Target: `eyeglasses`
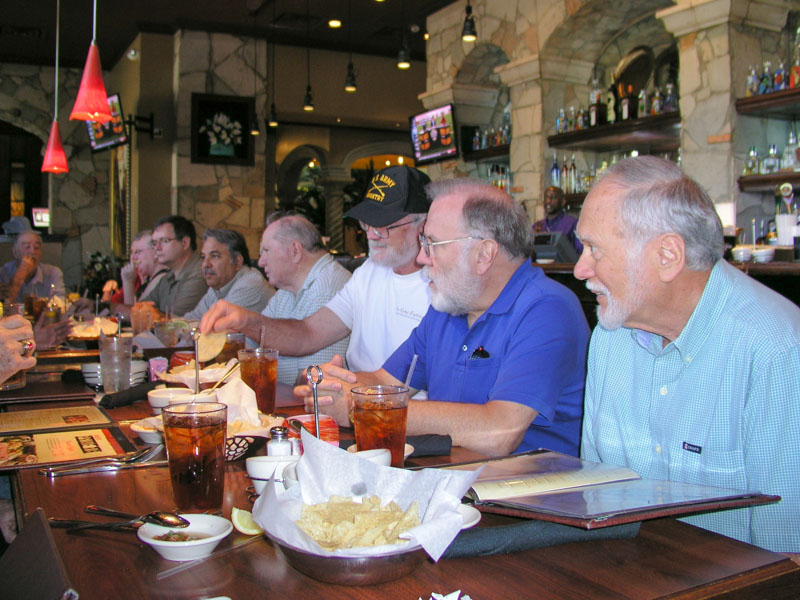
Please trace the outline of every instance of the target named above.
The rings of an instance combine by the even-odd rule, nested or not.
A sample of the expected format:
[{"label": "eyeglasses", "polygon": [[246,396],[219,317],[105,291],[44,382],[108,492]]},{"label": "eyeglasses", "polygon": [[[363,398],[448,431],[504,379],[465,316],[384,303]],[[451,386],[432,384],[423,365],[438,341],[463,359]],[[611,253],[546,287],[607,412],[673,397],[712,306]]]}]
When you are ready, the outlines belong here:
[{"label": "eyeglasses", "polygon": [[371,227],[376,236],[382,239],[387,239],[389,236],[389,231],[393,229],[405,226],[417,222],[414,220],[406,222],[382,227],[378,227],[372,226],[367,224],[362,221],[359,221],[360,227],[365,231],[363,232],[368,233]]},{"label": "eyeglasses", "polygon": [[176,238],[161,238],[157,239],[153,239],[153,245],[157,247],[165,245],[172,242],[176,240]]},{"label": "eyeglasses", "polygon": [[427,257],[431,257],[431,247],[462,241],[480,239],[470,236],[453,239],[434,242],[427,237],[423,234],[419,234],[419,242]]}]

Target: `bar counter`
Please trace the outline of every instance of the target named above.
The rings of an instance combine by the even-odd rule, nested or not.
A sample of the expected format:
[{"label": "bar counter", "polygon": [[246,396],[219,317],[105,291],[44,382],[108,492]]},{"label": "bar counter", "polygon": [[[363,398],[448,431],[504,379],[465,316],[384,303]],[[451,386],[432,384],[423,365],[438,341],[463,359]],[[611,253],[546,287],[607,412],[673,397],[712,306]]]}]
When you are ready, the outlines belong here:
[{"label": "bar counter", "polygon": [[[337,586],[316,581],[293,569],[263,536],[241,548],[234,549],[183,572],[158,581],[157,575],[180,564],[161,559],[153,550],[140,543],[134,533],[94,531],[68,535],[63,529],[51,530],[74,589],[79,592],[81,599],[134,598],[260,597],[350,599],[427,599],[432,592],[448,593],[458,589],[476,600],[495,598],[586,599],[623,598],[795,598],[800,597],[800,567],[785,557],[668,518],[645,522],[635,539],[572,543],[504,555],[427,561],[409,576],[385,584],[360,587]],[[35,468],[16,472],[15,487],[18,516],[22,523],[39,506],[49,517],[85,519],[84,505],[95,504],[137,514],[172,506],[171,485],[166,467],[45,478]],[[250,510],[244,460],[227,463],[223,515],[229,518],[233,506]],[[130,433],[127,422],[151,414],[146,400],[108,411]],[[454,448],[449,457],[413,459],[407,466],[430,466],[475,459],[479,455],[462,448]],[[483,514],[479,528],[517,522],[514,518]],[[250,539],[235,531],[218,546],[217,552]],[[9,410],[68,405],[68,402],[9,405]],[[288,414],[303,412],[300,406],[279,409]]]}]

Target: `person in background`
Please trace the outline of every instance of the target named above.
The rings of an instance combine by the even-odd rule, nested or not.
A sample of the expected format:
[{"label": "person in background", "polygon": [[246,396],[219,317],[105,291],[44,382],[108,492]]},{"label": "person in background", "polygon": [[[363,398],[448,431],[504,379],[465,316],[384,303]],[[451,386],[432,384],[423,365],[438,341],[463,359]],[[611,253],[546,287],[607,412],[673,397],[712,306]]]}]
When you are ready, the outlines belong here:
[{"label": "person in background", "polygon": [[576,231],[585,248],[573,272],[597,296],[599,324],[593,332],[589,350],[582,438],[582,457],[631,468],[644,478],[669,480],[780,495],[782,500],[775,504],[714,512],[684,518],[685,522],[776,551],[800,553],[800,480],[797,476],[800,439],[800,308],[722,260],[724,245],[721,221],[709,196],[674,164],[654,156],[640,156],[619,162],[594,183],[584,203]]},{"label": "person in background", "polygon": [[[333,416],[340,426],[350,426],[350,389],[360,385],[403,385],[416,355],[418,359],[410,380],[411,390],[426,389],[429,400],[409,400],[407,435],[432,434],[450,435],[453,443],[490,456],[542,448],[578,455],[586,352],[590,332],[578,298],[564,286],[546,277],[540,268],[533,266],[529,258],[533,241],[530,223],[523,208],[503,191],[480,180],[456,179],[432,183],[426,188],[433,201],[420,239],[421,249],[417,259],[430,280],[431,306],[421,323],[377,371],[354,373],[343,369],[339,357],[323,367],[324,375],[319,388],[325,396],[319,400],[321,410]],[[308,385],[296,387],[295,394],[309,397]]]},{"label": "person in background", "polygon": [[363,201],[343,215],[358,219],[367,236],[370,256],[338,293],[322,308],[304,319],[274,319],[244,310],[224,301],[217,302],[201,320],[201,332],[233,330],[244,332],[252,339],[260,339],[263,327],[264,333],[262,343],[286,356],[305,356],[316,352],[350,335],[346,358],[348,365],[357,370],[372,370],[378,368],[421,320],[429,305],[427,282],[416,259],[419,248],[418,238],[430,203],[423,188],[430,178],[419,170],[405,166],[394,166],[377,172],[371,180]]},{"label": "person in background", "polygon": [[172,215],[159,219],[154,226],[152,236],[157,262],[170,270],[158,282],[153,290],[141,297],[141,301],[152,301],[160,313],[168,315],[182,315],[192,310],[206,293],[208,287],[202,272],[201,259],[196,252],[197,246],[195,229],[191,221],[181,216]]},{"label": "person in background", "polygon": [[41,263],[42,251],[42,241],[40,233],[32,229],[26,217],[14,217],[11,222],[7,223],[5,229],[17,230],[16,238],[12,247],[12,253],[14,260],[6,263],[0,269],[0,283],[4,288],[4,298],[12,302],[23,302],[26,295],[33,295],[39,297],[49,297],[55,295],[64,297],[65,291],[62,272],[57,266]]},{"label": "person in background", "polygon": [[[312,223],[302,216],[273,213],[267,221],[267,226],[262,237],[258,264],[262,268],[270,283],[278,289],[261,314],[271,319],[303,319],[317,312],[342,288],[351,277],[351,273],[337,262],[332,255],[328,253],[318,232]],[[347,336],[342,339],[309,355],[297,357],[280,355],[277,380],[294,386],[299,373],[309,366],[330,361],[334,355],[346,353],[349,340]]]},{"label": "person in background", "polygon": [[222,299],[248,310],[260,312],[275,292],[257,269],[250,266],[250,256],[244,237],[238,232],[227,229],[208,229],[202,234],[203,246],[200,255],[203,275],[208,286],[208,290],[193,309],[184,315],[184,319],[199,320],[215,302]]},{"label": "person in background", "polygon": [[559,232],[567,236],[579,254],[583,251],[583,245],[579,239],[575,236],[575,230],[577,223],[577,218],[569,214],[564,211],[565,203],[565,197],[562,189],[555,186],[549,186],[544,193],[544,206],[546,215],[544,219],[536,221],[533,226],[534,233],[540,233]]}]

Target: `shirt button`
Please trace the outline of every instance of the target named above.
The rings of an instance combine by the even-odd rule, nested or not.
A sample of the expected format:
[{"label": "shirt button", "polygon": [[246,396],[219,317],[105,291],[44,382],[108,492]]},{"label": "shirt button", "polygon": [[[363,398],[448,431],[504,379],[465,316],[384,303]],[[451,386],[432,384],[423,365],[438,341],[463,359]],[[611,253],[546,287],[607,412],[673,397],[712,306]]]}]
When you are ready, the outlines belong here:
[{"label": "shirt button", "polygon": [[467,345],[462,345],[462,351],[467,351],[468,348]]},{"label": "shirt button", "polygon": [[667,395],[668,391],[667,390],[667,386],[662,386],[660,390],[660,395],[664,396]]},{"label": "shirt button", "polygon": [[692,360],[692,356],[691,355],[687,355],[685,359],[685,363],[689,364]]},{"label": "shirt button", "polygon": [[656,453],[661,454],[662,450],[662,448],[660,444],[657,444],[655,447],[655,449]]}]

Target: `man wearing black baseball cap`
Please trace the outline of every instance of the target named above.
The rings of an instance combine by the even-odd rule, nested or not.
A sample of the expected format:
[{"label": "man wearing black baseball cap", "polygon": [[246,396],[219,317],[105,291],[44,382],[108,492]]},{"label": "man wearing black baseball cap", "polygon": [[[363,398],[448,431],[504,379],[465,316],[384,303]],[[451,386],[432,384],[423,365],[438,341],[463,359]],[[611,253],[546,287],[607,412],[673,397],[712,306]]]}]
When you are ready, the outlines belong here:
[{"label": "man wearing black baseball cap", "polygon": [[355,370],[374,370],[379,368],[396,347],[406,339],[428,310],[430,295],[426,280],[416,259],[419,249],[419,238],[430,203],[424,188],[431,180],[422,172],[406,166],[395,166],[378,171],[370,181],[363,201],[343,215],[358,219],[366,234],[369,246],[369,259],[355,271],[351,279],[327,304],[306,319],[272,319],[219,300],[201,320],[201,331],[238,331],[287,356],[309,355],[350,335],[346,356],[348,366]]}]

